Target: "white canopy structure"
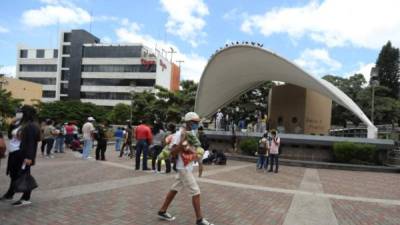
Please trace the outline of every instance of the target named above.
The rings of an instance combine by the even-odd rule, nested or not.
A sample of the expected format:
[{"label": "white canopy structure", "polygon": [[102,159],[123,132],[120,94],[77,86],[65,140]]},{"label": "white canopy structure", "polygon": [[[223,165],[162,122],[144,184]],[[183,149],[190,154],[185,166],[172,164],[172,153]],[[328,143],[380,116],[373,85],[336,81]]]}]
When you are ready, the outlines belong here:
[{"label": "white canopy structure", "polygon": [[331,99],[351,111],[364,123],[368,126],[368,138],[377,138],[377,129],[355,102],[339,89],[327,81],[320,79],[314,77],[286,59],[260,47],[249,45],[239,45],[241,44],[227,47],[213,55],[206,66],[201,77],[196,97],[195,110],[199,115],[204,117],[209,116],[216,112],[219,108],[223,107],[242,94],[266,81],[279,81],[295,85],[315,91]]}]

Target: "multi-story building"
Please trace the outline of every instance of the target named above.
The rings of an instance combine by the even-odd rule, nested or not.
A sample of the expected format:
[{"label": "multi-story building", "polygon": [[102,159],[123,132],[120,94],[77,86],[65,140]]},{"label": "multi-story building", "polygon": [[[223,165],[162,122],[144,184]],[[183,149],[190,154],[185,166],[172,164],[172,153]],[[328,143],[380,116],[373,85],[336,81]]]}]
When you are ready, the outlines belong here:
[{"label": "multi-story building", "polygon": [[151,49],[141,44],[118,45],[112,44],[102,44],[98,38],[84,30],[73,30],[69,32],[61,32],[59,49],[44,50],[40,49],[30,49],[21,47],[18,49],[17,78],[43,84],[43,101],[66,100],[80,100],[84,102],[91,102],[98,105],[111,106],[121,103],[130,103],[131,92],[153,91],[156,84],[172,91],[179,90],[180,68],[168,60],[156,49]]}]

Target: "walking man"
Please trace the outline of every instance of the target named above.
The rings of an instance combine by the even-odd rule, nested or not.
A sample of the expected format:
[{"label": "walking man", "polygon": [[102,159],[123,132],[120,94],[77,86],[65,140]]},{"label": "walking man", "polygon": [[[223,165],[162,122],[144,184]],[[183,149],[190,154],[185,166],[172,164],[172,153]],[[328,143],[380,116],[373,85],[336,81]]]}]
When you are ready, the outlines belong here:
[{"label": "walking man", "polygon": [[[171,154],[177,156],[177,163],[176,167],[177,171],[176,182],[172,186],[161,208],[158,213],[159,218],[164,220],[171,221],[175,220],[175,217],[168,213],[167,210],[169,206],[180,189],[187,188],[192,196],[192,202],[196,216],[196,225],[214,225],[203,218],[200,205],[200,190],[196,180],[192,172],[193,168],[193,161],[197,160],[198,155],[193,151],[189,156],[186,151],[184,144],[190,141],[186,139],[188,132],[196,133],[199,123],[200,119],[198,115],[194,112],[190,112],[185,115],[185,128],[181,129],[177,132],[176,132],[170,145],[171,150]],[[198,176],[201,176],[200,172]]]},{"label": "walking man", "polygon": [[86,160],[87,159],[91,158],[89,156],[93,146],[93,138],[95,129],[93,125],[93,122],[96,120],[92,117],[88,117],[87,122],[83,125],[82,129],[84,144],[82,156],[82,158]]},{"label": "walking man", "polygon": [[140,170],[140,158],[143,151],[143,155],[142,170],[149,170],[147,166],[147,159],[149,147],[152,143],[153,136],[150,127],[143,123],[138,126],[137,126],[135,130],[136,144],[136,162],[135,167],[136,165],[136,170]]},{"label": "walking man", "polygon": [[100,124],[97,129],[96,138],[97,142],[96,153],[96,160],[100,160],[105,161],[105,154],[107,146],[106,128],[104,124]]}]

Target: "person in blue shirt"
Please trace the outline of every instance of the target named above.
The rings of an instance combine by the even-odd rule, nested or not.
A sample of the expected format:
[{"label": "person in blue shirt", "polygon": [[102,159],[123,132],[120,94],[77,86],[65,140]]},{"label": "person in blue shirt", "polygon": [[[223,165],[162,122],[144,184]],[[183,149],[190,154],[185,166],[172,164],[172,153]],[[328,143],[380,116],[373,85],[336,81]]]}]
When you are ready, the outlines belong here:
[{"label": "person in blue shirt", "polygon": [[118,127],[115,132],[114,134],[115,138],[115,149],[116,151],[120,151],[122,139],[123,139],[123,131],[121,127]]}]

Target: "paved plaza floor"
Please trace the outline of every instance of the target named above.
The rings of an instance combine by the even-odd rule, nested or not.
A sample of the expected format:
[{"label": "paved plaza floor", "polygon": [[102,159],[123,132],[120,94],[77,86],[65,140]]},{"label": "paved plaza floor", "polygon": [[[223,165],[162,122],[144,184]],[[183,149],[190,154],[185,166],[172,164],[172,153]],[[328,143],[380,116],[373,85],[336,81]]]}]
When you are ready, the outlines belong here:
[{"label": "paved plaza floor", "polygon": [[[276,225],[280,224],[291,225],[336,224],[347,225],[358,224],[400,225],[400,174],[344,171],[281,166],[278,174],[256,171],[254,164],[229,160],[227,166],[206,166],[203,178],[198,179],[202,193],[201,198],[203,212],[206,218],[218,225]],[[7,203],[0,203],[0,225],[60,225],[64,224],[83,225],[95,224],[100,225],[162,225],[166,224],[177,225],[194,225],[194,214],[190,198],[186,192],[178,194],[169,211],[178,218],[173,222],[159,221],[156,214],[169,188],[174,181],[174,174],[156,174],[152,172],[134,171],[133,160],[127,158],[119,159],[116,152],[109,146],[106,162],[86,161],[79,159],[71,152],[56,155],[55,159],[45,159],[39,156],[37,164],[32,171],[40,186],[32,195],[33,204],[25,207],[14,208]],[[5,193],[10,179],[5,175],[5,161],[3,160],[0,170],[0,192]]]}]

